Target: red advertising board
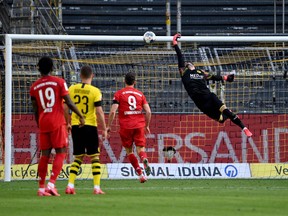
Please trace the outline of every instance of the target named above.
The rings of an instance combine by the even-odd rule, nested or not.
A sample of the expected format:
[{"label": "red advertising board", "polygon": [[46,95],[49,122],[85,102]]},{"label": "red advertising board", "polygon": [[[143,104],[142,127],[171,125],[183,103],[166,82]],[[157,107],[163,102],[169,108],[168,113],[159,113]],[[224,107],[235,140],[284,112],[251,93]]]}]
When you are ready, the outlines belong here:
[{"label": "red advertising board", "polygon": [[[147,135],[147,150],[150,161],[154,163],[160,163],[167,162],[167,158],[164,157],[163,148],[171,146],[177,150],[170,162],[172,163],[263,163],[267,162],[271,163],[288,162],[288,115],[284,114],[247,114],[239,116],[251,131],[254,137],[248,139],[241,131],[241,129],[228,120],[224,124],[220,124],[210,119],[204,115],[180,114],[154,114],[152,118],[151,127],[151,134]],[[13,121],[12,160],[14,164],[26,164],[30,162],[35,153],[38,140],[38,130],[33,115],[13,115]],[[101,163],[119,163],[128,162],[118,134],[117,120],[112,130],[111,137],[108,141],[101,143]],[[70,163],[73,158],[70,143],[70,150],[66,162]],[[36,158],[40,155],[36,154]]]}]

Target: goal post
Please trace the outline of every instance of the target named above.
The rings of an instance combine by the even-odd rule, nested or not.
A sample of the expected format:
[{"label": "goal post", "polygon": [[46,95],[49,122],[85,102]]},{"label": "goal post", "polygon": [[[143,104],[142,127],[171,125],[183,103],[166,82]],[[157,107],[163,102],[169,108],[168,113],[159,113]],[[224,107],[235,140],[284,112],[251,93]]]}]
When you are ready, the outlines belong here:
[{"label": "goal post", "polygon": [[[86,51],[87,56],[84,56],[85,50],[81,53],[81,60],[78,55],[76,60],[71,57],[66,59],[66,56],[61,56],[61,60],[66,64],[79,61],[80,62],[96,64],[100,62],[107,61],[105,64],[114,64],[111,70],[112,72],[106,76],[112,77],[109,85],[113,85],[113,70],[117,71],[117,67],[126,67],[133,65],[129,70],[134,67],[141,75],[142,83],[140,83],[140,91],[142,86],[148,95],[154,102],[154,98],[158,97],[157,92],[161,88],[161,94],[166,95],[166,100],[169,96],[169,88],[173,91],[173,85],[179,85],[176,71],[175,50],[165,48],[164,44],[168,42],[172,42],[173,36],[156,36],[156,41],[150,45],[144,44],[143,40],[143,36],[109,36],[111,35],[95,36],[61,35],[35,35],[13,34],[7,34],[5,37],[5,107],[4,111],[5,117],[4,139],[5,147],[4,151],[5,155],[4,168],[4,181],[11,181],[12,147],[12,109],[13,111],[12,102],[15,98],[12,97],[13,91],[12,86],[13,62],[13,48],[16,43],[29,41],[31,44],[24,44],[22,49],[27,49],[28,45],[33,53],[33,42],[42,41],[52,41],[56,47],[58,42],[72,43],[76,42],[85,43],[91,43],[93,47],[104,42],[106,48],[108,43],[125,43],[128,48],[130,44],[136,43],[138,47],[143,47],[138,51],[133,51],[133,47],[127,51],[125,49],[118,51],[111,51],[112,55],[117,55],[117,59],[99,55],[95,56],[95,50]],[[244,76],[246,80],[243,79],[242,85],[247,84],[248,93],[237,92],[238,97],[237,100],[238,104],[235,108],[237,109],[241,101],[250,93],[254,95],[261,94],[261,91],[256,93],[257,87],[261,88],[264,77],[275,74],[274,63],[288,61],[284,58],[276,58],[269,56],[268,50],[277,55],[282,52],[286,56],[288,52],[285,47],[274,47],[270,45],[264,49],[256,46],[248,48],[242,45],[241,48],[230,47],[226,44],[245,43],[253,44],[258,43],[283,43],[288,42],[288,36],[182,36],[179,40],[182,44],[203,43],[208,43],[213,44],[211,49],[204,46],[199,48],[199,53],[202,52],[202,57],[190,50],[191,58],[197,61],[198,65],[212,70],[217,67],[225,68],[225,73],[235,70],[239,71],[239,75]],[[190,127],[195,128],[199,127],[199,137],[203,131],[210,131],[206,138],[211,139],[215,139],[213,132],[213,127],[218,127],[210,120],[202,116],[197,115],[197,117],[186,116],[179,119],[184,118],[183,126],[180,124],[172,130],[177,131],[181,131],[180,134],[185,133],[189,134]],[[163,101],[161,105],[163,112],[159,109],[159,120],[162,121],[161,114],[169,112],[182,113],[191,112],[186,104],[191,105],[192,102],[188,99],[185,103],[179,102],[179,104],[175,104]],[[246,61],[245,65],[252,64],[255,68],[257,64],[253,60],[262,60],[263,61],[258,69],[264,71],[259,80],[258,85],[256,80],[250,79],[254,73],[249,74],[245,68],[242,68],[242,62]],[[279,108],[271,108],[268,104],[263,113],[270,113],[279,112],[286,117],[279,116],[279,121],[283,120],[286,124],[287,112],[287,108],[283,107]],[[157,160],[162,162],[166,159],[161,153],[160,147],[168,147],[159,140],[158,151],[154,155]],[[163,63],[167,64],[169,69],[172,64],[173,77],[168,77],[167,73],[161,67]],[[280,135],[275,133],[276,128],[273,132],[279,144],[279,140],[285,140],[282,142],[288,142],[287,135]],[[198,162],[213,162],[212,158],[205,160],[205,153],[198,151],[197,154],[202,156]],[[188,162],[189,160],[182,157],[179,152],[176,152],[175,159],[179,162]],[[182,141],[169,137],[176,140],[168,142],[179,148],[185,140]],[[199,150],[199,146],[190,144],[185,147],[186,151],[198,149]],[[283,156],[278,152],[275,152],[274,162],[284,162],[279,159]],[[150,138],[155,139],[165,139],[165,135],[159,132],[156,137],[156,135]],[[137,68],[137,65],[142,64],[145,58],[153,63],[146,65]],[[241,86],[235,86],[234,90],[229,93],[233,96],[233,92],[240,91]],[[153,83],[153,77],[162,76],[158,83]],[[260,133],[268,132],[260,127],[258,135],[266,136]],[[235,101],[230,101],[228,104],[234,108]],[[255,148],[256,144],[250,141],[251,149]],[[187,97],[184,90],[182,89],[181,97]],[[257,108],[253,107],[256,113],[259,113],[261,108]],[[126,55],[125,60],[121,59],[121,54]],[[199,121],[197,124],[196,118],[205,125],[199,125]],[[257,57],[248,58],[251,53]],[[272,78],[272,82],[271,90],[275,87]],[[114,153],[106,149],[108,155]],[[223,48],[218,49],[220,42],[223,46]],[[278,130],[281,130],[287,133],[285,127]],[[237,53],[237,59],[233,59],[234,54]],[[276,146],[285,150],[288,146],[281,147]],[[239,110],[245,115],[246,110]],[[247,150],[247,153],[252,155],[251,150]],[[201,141],[194,141],[200,144],[203,140],[203,136]],[[197,110],[197,108],[193,108],[193,114]],[[214,151],[218,144],[210,150]],[[149,69],[149,75],[144,71]],[[222,90],[220,96],[224,98]],[[161,96],[161,100],[165,99],[165,96]],[[105,49],[98,51],[104,53]],[[276,94],[274,89],[272,97]],[[269,162],[268,158],[262,160]],[[213,49],[213,54],[208,54]],[[244,56],[238,56],[240,52]],[[100,67],[101,71],[106,67]],[[276,140],[272,144],[277,145]],[[248,155],[242,155],[244,159]],[[161,62],[158,66],[157,60]],[[282,67],[281,70],[288,70]],[[58,48],[60,53],[62,48]],[[281,72],[277,72],[278,77]],[[114,92],[110,91],[110,96]],[[279,125],[284,125],[278,121]],[[134,52],[135,58],[132,58]],[[269,139],[263,143],[269,142]],[[136,58],[140,58],[139,62]],[[268,67],[270,71],[268,75]],[[107,82],[107,78],[103,81]],[[248,109],[247,113],[251,113]],[[191,157],[195,155],[189,154]],[[29,54],[24,54],[29,57]],[[232,130],[231,134],[235,133]],[[175,98],[179,97],[175,95]],[[189,137],[183,138],[188,139]]]}]

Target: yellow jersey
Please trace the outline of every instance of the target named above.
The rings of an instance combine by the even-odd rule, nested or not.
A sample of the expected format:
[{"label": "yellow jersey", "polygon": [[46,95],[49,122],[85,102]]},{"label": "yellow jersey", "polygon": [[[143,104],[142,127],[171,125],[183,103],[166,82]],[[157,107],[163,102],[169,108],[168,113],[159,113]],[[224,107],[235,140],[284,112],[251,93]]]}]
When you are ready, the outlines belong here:
[{"label": "yellow jersey", "polygon": [[[69,93],[72,100],[83,115],[85,119],[85,125],[97,126],[97,124],[96,107],[102,105],[102,95],[101,90],[91,85],[82,83],[78,83],[80,84],[76,84],[69,87]],[[79,125],[79,117],[73,112],[72,111],[71,121],[71,125]]]}]

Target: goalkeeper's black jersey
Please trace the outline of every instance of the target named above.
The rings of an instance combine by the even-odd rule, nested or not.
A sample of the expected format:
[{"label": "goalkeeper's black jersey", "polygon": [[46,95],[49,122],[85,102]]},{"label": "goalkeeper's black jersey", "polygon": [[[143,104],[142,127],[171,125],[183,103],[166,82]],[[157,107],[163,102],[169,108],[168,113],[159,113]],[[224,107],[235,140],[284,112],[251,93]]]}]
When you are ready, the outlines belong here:
[{"label": "goalkeeper's black jersey", "polygon": [[207,80],[212,80],[219,81],[223,78],[219,75],[214,75],[203,71],[198,69],[192,70],[185,66],[184,58],[180,49],[177,44],[174,47],[177,54],[178,62],[178,66],[182,81],[183,84],[188,94],[194,101],[197,100],[203,101],[206,97],[204,96],[211,94],[210,90],[207,86]]},{"label": "goalkeeper's black jersey", "polygon": [[181,75],[182,82],[189,96],[193,99],[201,97],[201,96],[210,94],[210,91],[207,86],[206,76],[204,72],[200,70],[194,69],[196,70],[190,70],[187,68],[185,68],[185,69]]}]

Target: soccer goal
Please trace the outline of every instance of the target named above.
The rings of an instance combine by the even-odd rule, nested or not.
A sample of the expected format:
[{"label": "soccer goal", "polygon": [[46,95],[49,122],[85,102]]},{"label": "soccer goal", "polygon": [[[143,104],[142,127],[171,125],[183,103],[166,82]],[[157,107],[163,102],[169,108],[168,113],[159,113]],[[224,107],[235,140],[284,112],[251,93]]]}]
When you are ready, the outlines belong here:
[{"label": "soccer goal", "polygon": [[[164,36],[156,36],[156,41],[147,45],[141,36],[87,36],[65,35],[17,35],[7,34],[5,38],[5,45],[2,49],[1,70],[0,105],[1,125],[0,150],[0,181],[37,179],[37,165],[39,156],[37,128],[32,111],[29,93],[30,86],[39,76],[36,65],[40,57],[47,55],[53,58],[55,66],[54,75],[63,77],[69,85],[79,82],[79,72],[82,65],[90,65],[96,74],[92,84],[102,89],[103,97],[103,107],[107,118],[114,92],[124,87],[123,76],[131,70],[137,74],[137,87],[145,93],[152,110],[151,134],[147,134],[147,154],[153,169],[150,178],[285,178],[288,158],[288,81],[286,77],[288,53],[288,48],[284,45],[288,40],[287,36],[183,36],[179,41],[186,60],[191,61],[198,67],[222,75],[235,73],[235,81],[231,83],[215,82],[207,83],[208,87],[224,101],[228,108],[237,113],[253,133],[253,137],[248,139],[239,128],[227,120],[223,125],[215,122],[199,111],[182,86],[178,72],[177,59],[174,48],[166,45],[172,41],[172,37]],[[115,120],[111,139],[102,143],[101,148],[102,178],[134,178],[136,175],[128,162],[118,134],[119,124]],[[69,165],[73,160],[71,145],[60,178],[66,179],[69,172]],[[78,178],[92,178],[89,162],[83,166]]]}]

